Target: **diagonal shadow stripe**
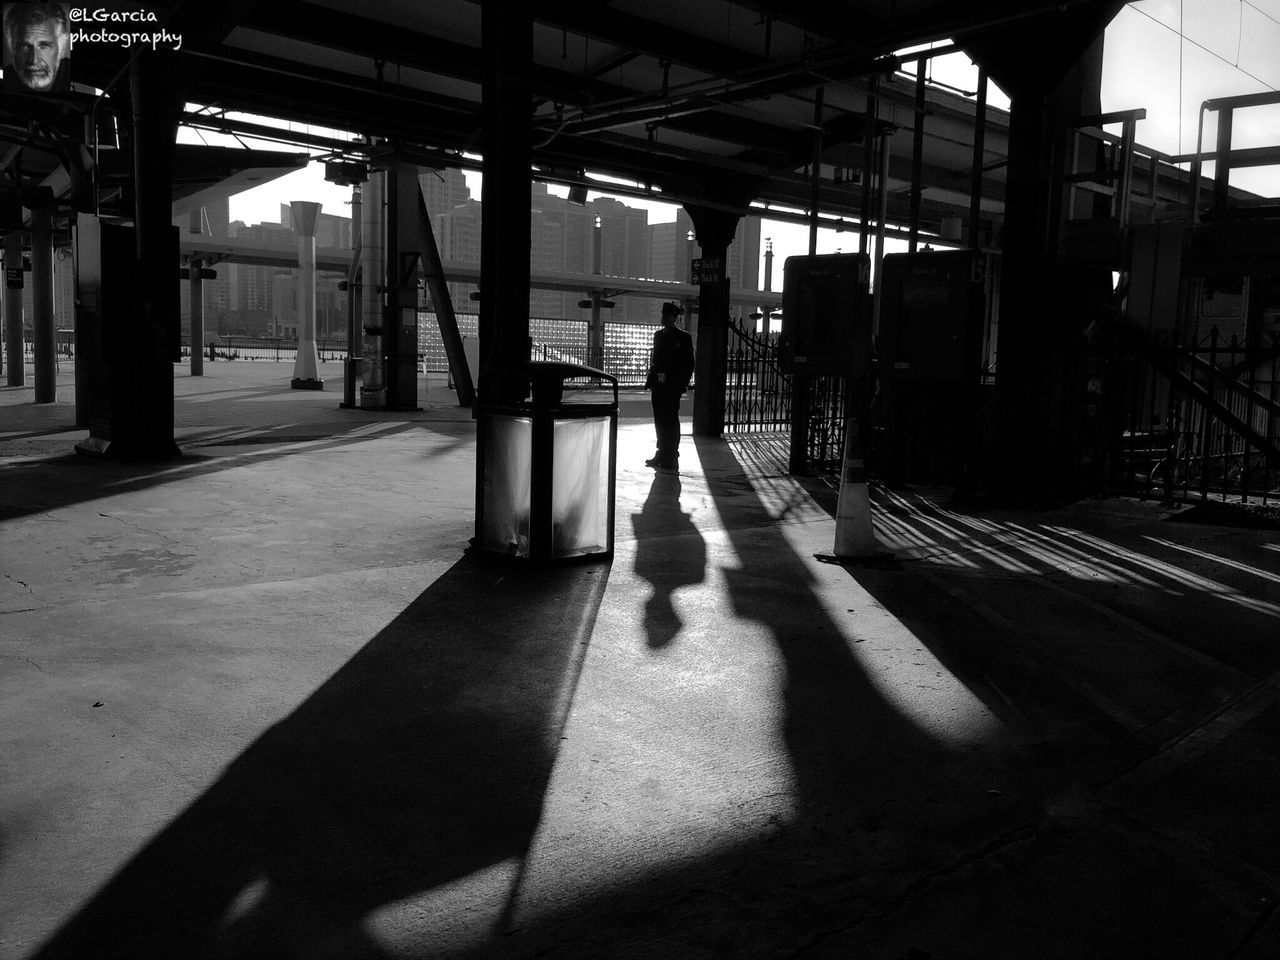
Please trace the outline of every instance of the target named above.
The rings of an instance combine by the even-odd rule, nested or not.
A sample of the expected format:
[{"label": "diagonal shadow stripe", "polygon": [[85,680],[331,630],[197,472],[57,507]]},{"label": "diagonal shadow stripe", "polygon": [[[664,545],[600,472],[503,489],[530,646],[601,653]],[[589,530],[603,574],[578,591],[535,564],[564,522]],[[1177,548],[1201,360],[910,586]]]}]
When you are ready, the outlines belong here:
[{"label": "diagonal shadow stripe", "polygon": [[535,572],[465,558],[438,579],[291,714],[262,734],[209,789],[157,835],[35,955],[43,960],[101,954],[124,957],[320,956],[377,957],[382,952],[362,931],[360,919],[376,908],[524,854],[537,826],[562,730],[608,577],[608,567],[597,563]]}]

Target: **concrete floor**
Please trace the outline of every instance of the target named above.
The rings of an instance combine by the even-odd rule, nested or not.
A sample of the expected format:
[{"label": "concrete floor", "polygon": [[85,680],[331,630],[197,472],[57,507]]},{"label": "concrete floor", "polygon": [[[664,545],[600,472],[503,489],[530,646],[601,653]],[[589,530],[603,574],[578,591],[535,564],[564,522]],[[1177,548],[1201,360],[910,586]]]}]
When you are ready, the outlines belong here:
[{"label": "concrete floor", "polygon": [[831,490],[786,476],[779,442],[685,440],[679,475],[642,467],[653,446],[643,396],[628,397],[619,436],[615,559],[536,572],[463,554],[473,530],[474,423],[434,381],[421,413],[340,411],[341,370],[325,366],[326,392],[290,391],[290,364],[208,363],[201,379],[177,370],[175,412],[183,458],[161,466],[124,465],[77,457],[69,383],[55,404],[34,406],[31,385],[0,392],[0,957],[329,958],[1017,958],[1270,958],[1279,955],[1280,531],[1202,525],[1132,500],[1091,501],[1052,511],[954,509],[923,491],[874,491],[876,532],[895,560],[856,568],[819,562],[835,539]]}]

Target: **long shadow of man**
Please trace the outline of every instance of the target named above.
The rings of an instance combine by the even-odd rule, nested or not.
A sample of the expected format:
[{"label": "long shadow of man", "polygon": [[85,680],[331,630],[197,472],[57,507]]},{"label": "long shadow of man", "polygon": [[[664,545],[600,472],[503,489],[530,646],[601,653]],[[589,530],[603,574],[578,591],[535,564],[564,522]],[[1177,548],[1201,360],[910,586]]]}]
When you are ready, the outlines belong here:
[{"label": "long shadow of man", "polygon": [[678,634],[682,624],[672,602],[673,592],[680,587],[701,583],[705,579],[706,545],[692,521],[691,515],[680,508],[681,481],[677,474],[657,473],[640,513],[633,514],[632,521],[637,540],[635,573],[653,585],[654,591],[645,606],[645,628],[648,646],[656,650],[668,645]]}]

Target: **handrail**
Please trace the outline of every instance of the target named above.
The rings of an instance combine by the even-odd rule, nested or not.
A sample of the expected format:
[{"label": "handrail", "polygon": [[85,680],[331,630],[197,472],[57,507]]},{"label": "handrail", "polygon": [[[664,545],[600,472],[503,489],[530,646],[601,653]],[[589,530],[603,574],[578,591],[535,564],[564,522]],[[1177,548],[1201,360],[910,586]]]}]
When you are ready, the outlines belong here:
[{"label": "handrail", "polygon": [[1207,412],[1212,414],[1273,465],[1280,466],[1280,450],[1266,437],[1260,434],[1217,399],[1210,390],[1182,370],[1178,361],[1188,352],[1184,348],[1174,347],[1164,350],[1152,342],[1144,332],[1126,322],[1113,325],[1121,337],[1121,342],[1128,345],[1134,353],[1142,357],[1167,378],[1171,385],[1196,402]]},{"label": "handrail", "polygon": [[[1232,151],[1230,147],[1234,110],[1280,103],[1280,92],[1273,91],[1222,98],[1207,99],[1200,105],[1195,153],[1191,158],[1191,172],[1192,188],[1190,196],[1189,218],[1192,223],[1196,222],[1200,201],[1202,165],[1205,159],[1215,160],[1213,219],[1219,223],[1225,213],[1228,182],[1232,161],[1240,152]],[[1203,137],[1206,113],[1211,110],[1219,113],[1216,150],[1209,152],[1204,151]],[[1248,153],[1254,153],[1259,148],[1250,148]]]},{"label": "handrail", "polygon": [[750,344],[754,359],[763,361],[770,364],[777,372],[782,373],[777,363],[776,358],[770,355],[769,351],[760,348],[759,344],[755,342],[754,338],[759,335],[754,332],[746,330],[733,315],[729,315],[729,326],[736,332],[743,341]]},{"label": "handrail", "polygon": [[[1112,214],[1121,226],[1128,224],[1134,171],[1134,159],[1137,147],[1136,138],[1136,124],[1147,116],[1145,107],[1078,117],[1072,121],[1073,135],[1069,170],[1062,177],[1062,182],[1071,184],[1070,199],[1074,204],[1075,188],[1090,189],[1113,198]],[[1077,167],[1079,156],[1079,138],[1085,136],[1118,144],[1116,163],[1114,170],[1080,171]],[[1122,132],[1118,137],[1099,128],[1108,123],[1122,123]],[[1086,188],[1085,184],[1097,184]],[[1114,186],[1104,187],[1108,182]]]},{"label": "handrail", "polygon": [[1273,416],[1280,417],[1280,404],[1241,381],[1227,370],[1216,367],[1193,350],[1184,347],[1181,359],[1187,360],[1192,367],[1199,370],[1206,375],[1210,383],[1223,386],[1226,390],[1269,412]]}]

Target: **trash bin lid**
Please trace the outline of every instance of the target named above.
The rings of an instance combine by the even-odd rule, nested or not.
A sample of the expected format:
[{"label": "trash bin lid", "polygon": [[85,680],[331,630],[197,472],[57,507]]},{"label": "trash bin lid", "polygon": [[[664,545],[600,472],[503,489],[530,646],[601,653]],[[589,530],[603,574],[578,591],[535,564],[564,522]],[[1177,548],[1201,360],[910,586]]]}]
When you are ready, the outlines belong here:
[{"label": "trash bin lid", "polygon": [[557,379],[562,381],[568,379],[581,378],[604,379],[617,386],[617,378],[601,370],[589,366],[558,361],[530,361],[527,365],[527,371],[530,378],[542,381]]},{"label": "trash bin lid", "polygon": [[582,378],[604,380],[613,387],[613,402],[616,407],[618,400],[618,378],[601,370],[589,366],[558,361],[529,361],[526,366],[526,372],[531,381],[535,398],[546,391],[561,392],[565,380]]}]

